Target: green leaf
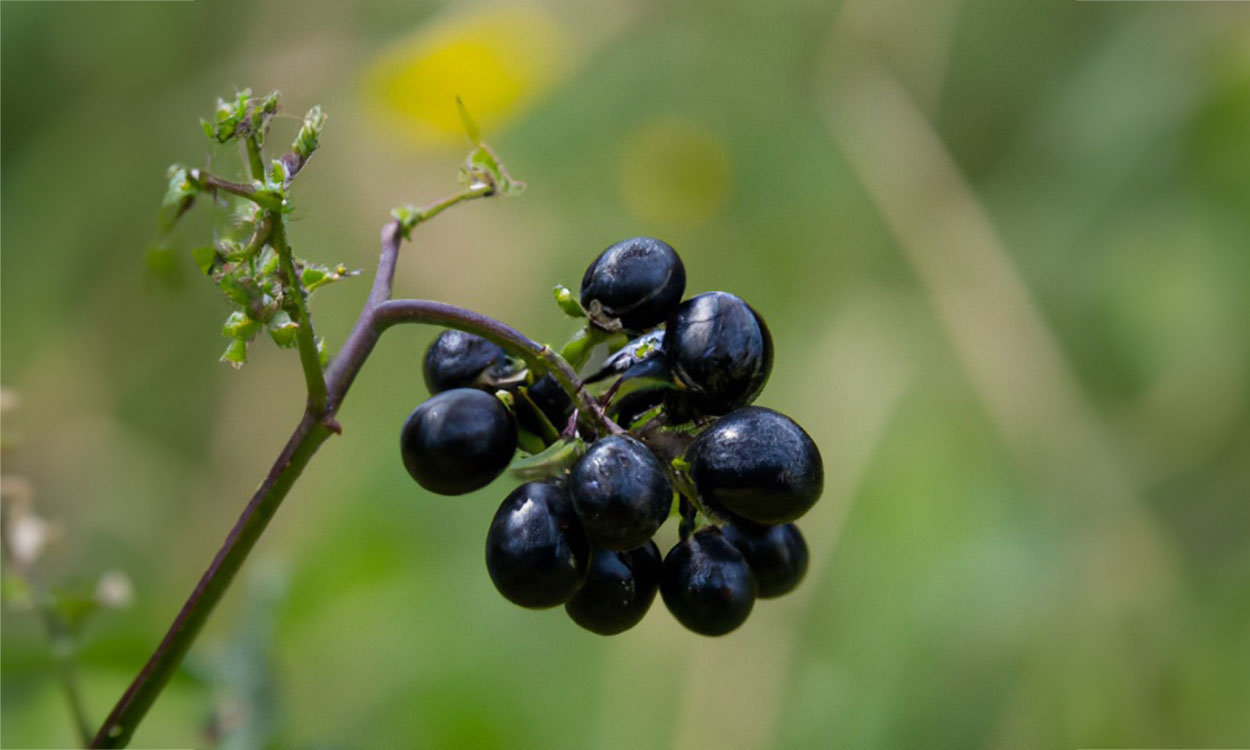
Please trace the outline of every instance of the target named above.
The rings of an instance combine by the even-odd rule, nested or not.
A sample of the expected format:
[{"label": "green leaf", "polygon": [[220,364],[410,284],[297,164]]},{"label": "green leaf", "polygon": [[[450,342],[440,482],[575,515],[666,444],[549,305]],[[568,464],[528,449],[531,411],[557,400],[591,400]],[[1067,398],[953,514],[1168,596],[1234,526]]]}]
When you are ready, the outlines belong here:
[{"label": "green leaf", "polygon": [[234,101],[228,101],[222,98],[218,98],[213,120],[211,124],[202,120],[205,133],[210,138],[223,144],[236,137],[239,133],[239,126],[247,115],[247,107],[251,94],[251,89],[244,89],[237,93]]},{"label": "green leaf", "polygon": [[238,305],[245,307],[250,305],[253,299],[252,292],[245,283],[235,276],[227,274],[218,280],[218,286],[228,299]]},{"label": "green leaf", "polygon": [[222,259],[215,247],[208,245],[194,248],[191,252],[193,260],[198,268],[206,275],[210,275]]},{"label": "green leaf", "polygon": [[526,186],[524,182],[512,178],[502,163],[488,146],[482,144],[475,147],[469,154],[461,170],[461,182],[469,187],[488,184],[495,194],[512,197],[520,194]]},{"label": "green leaf", "polygon": [[268,125],[270,120],[277,112],[279,108],[279,93],[276,89],[257,105],[252,112],[252,129],[256,136],[258,146],[263,146],[268,132]]},{"label": "green leaf", "polygon": [[234,339],[230,343],[219,360],[226,363],[237,369],[241,368],[246,361],[247,353],[247,342],[239,339]]},{"label": "green leaf", "polygon": [[560,475],[574,464],[585,451],[585,444],[578,437],[568,441],[562,440],[555,443],[540,453],[514,462],[510,470],[516,478],[526,481],[540,480]]},{"label": "green leaf", "polygon": [[245,340],[250,340],[259,331],[261,324],[251,318],[246,314],[240,311],[236,311],[231,313],[223,325],[221,333],[224,337]]},{"label": "green leaf", "polygon": [[275,344],[283,348],[291,348],[296,346],[298,342],[298,324],[284,311],[277,311],[267,324],[268,331]]},{"label": "green leaf", "polygon": [[305,290],[310,293],[322,286],[350,277],[360,275],[360,270],[351,271],[341,264],[332,269],[328,267],[310,263],[305,263],[305,267],[301,273],[301,283]]},{"label": "green leaf", "polygon": [[188,171],[185,167],[176,164],[170,166],[167,172],[167,189],[162,204],[159,222],[161,232],[169,232],[176,222],[190,207],[200,191],[193,182],[188,179]]}]

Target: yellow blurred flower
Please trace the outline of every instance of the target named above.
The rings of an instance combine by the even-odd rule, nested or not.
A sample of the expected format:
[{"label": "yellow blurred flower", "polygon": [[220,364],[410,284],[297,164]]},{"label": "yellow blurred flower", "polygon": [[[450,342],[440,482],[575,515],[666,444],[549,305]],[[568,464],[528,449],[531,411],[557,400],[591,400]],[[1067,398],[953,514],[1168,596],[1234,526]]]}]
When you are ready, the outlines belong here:
[{"label": "yellow blurred flower", "polygon": [[464,143],[464,131],[454,100],[459,95],[475,119],[488,132],[497,132],[555,84],[569,63],[567,33],[549,13],[533,5],[491,6],[452,16],[421,29],[416,35],[383,52],[365,75],[365,89],[370,109],[403,139],[423,147]]},{"label": "yellow blurred flower", "polygon": [[697,225],[711,218],[719,209],[728,195],[732,176],[731,159],[722,139],[714,132],[681,118],[665,117],[646,124],[625,140],[621,156],[619,187],[624,202],[637,217],[646,221],[688,225]]}]

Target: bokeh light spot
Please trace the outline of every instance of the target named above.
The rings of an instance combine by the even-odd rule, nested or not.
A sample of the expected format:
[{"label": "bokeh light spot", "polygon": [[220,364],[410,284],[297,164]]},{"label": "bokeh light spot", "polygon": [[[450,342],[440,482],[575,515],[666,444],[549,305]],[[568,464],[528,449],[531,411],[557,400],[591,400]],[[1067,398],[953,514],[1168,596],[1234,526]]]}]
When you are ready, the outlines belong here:
[{"label": "bokeh light spot", "polygon": [[624,202],[637,217],[649,222],[695,225],[705,222],[719,210],[728,195],[732,178],[731,158],[723,140],[714,132],[681,118],[665,117],[646,124],[626,139],[622,153],[619,174],[619,186]]},{"label": "bokeh light spot", "polygon": [[568,66],[568,35],[555,20],[539,8],[528,6],[504,7],[487,7],[468,14],[459,14],[423,28],[413,36],[382,53],[366,73],[365,86],[370,111],[401,139],[419,146],[462,144],[466,135],[454,102],[459,95],[479,125],[496,133],[554,85]]}]

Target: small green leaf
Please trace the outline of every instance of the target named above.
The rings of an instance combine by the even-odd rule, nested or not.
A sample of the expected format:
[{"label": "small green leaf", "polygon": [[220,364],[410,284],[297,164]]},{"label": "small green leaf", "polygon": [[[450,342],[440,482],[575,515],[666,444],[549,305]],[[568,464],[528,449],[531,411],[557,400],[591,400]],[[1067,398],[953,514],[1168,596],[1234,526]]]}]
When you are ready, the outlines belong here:
[{"label": "small green leaf", "polygon": [[306,288],[311,289],[322,282],[327,276],[325,269],[313,266],[309,266],[304,269],[301,275],[301,282]]},{"label": "small green leaf", "polygon": [[261,324],[251,318],[246,314],[240,311],[235,311],[230,314],[222,328],[221,333],[224,337],[245,340],[250,340],[259,330]]},{"label": "small green leaf", "polygon": [[218,286],[228,299],[238,305],[245,307],[251,304],[253,297],[251,290],[238,278],[232,275],[227,274],[218,280]]},{"label": "small green leaf", "polygon": [[231,102],[219,97],[218,99],[212,124],[203,121],[206,135],[219,143],[225,143],[239,135],[239,127],[247,115],[247,107],[251,94],[251,89],[244,89],[237,93],[235,99]]},{"label": "small green leaf", "polygon": [[494,193],[510,197],[518,195],[527,187],[524,182],[512,178],[492,150],[484,144],[475,147],[469,154],[461,170],[461,182],[469,187],[483,185],[490,186]]},{"label": "small green leaf", "polygon": [[252,112],[252,129],[256,136],[257,144],[263,146],[268,130],[269,121],[279,109],[279,93],[276,89],[257,105]]},{"label": "small green leaf", "polygon": [[215,247],[208,245],[194,248],[191,252],[193,260],[198,268],[206,275],[210,275],[216,266],[220,263],[222,259]]},{"label": "small green leaf", "polygon": [[301,283],[307,292],[312,292],[322,286],[353,276],[359,275],[359,270],[351,271],[341,264],[332,269],[328,267],[310,263],[306,263],[301,275]]},{"label": "small green leaf", "polygon": [[234,339],[230,343],[219,360],[226,363],[237,369],[241,368],[246,361],[247,353],[247,343],[239,339]]},{"label": "small green leaf", "polygon": [[184,166],[174,164],[167,171],[167,189],[162,204],[159,223],[162,232],[167,232],[171,230],[176,222],[190,207],[199,191],[195,184],[188,179],[188,171]]},{"label": "small green leaf", "polygon": [[291,348],[296,346],[298,342],[298,324],[292,320],[289,314],[284,311],[277,311],[266,325],[271,337],[276,344],[283,348]]},{"label": "small green leaf", "polygon": [[556,442],[540,453],[514,462],[510,470],[514,477],[527,481],[539,480],[558,476],[572,466],[585,451],[585,444],[578,437],[568,441],[562,440]]}]

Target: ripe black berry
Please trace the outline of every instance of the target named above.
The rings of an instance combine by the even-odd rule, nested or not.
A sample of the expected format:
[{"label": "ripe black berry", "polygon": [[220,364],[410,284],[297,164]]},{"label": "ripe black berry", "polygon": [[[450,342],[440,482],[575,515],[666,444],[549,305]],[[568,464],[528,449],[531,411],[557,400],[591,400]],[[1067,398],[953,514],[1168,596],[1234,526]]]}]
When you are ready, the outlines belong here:
[{"label": "ripe black berry", "polygon": [[644,546],[628,551],[613,551],[593,546],[589,573],[585,582],[575,596],[565,604],[565,608],[570,617],[581,627],[601,635],[614,635],[629,629],[641,621],[652,604],[659,585],[661,558],[654,541],[648,541]]},{"label": "ripe black berry", "polygon": [[590,554],[588,543],[565,490],[556,484],[545,482],[531,482],[520,486],[507,496],[493,518],[486,541],[486,561],[489,574],[495,586],[505,598],[523,607],[546,608],[565,603],[576,593],[586,578]]},{"label": "ripe black berry", "polygon": [[589,538],[600,546],[618,551],[635,549],[645,544],[658,529],[669,514],[673,498],[671,486],[659,462],[643,444],[632,437],[615,435],[594,442],[571,470],[569,486],[574,505]]},{"label": "ripe black berry", "polygon": [[672,548],[664,560],[661,578],[661,595],[668,609],[683,626],[697,633],[710,636],[723,635],[737,628],[748,618],[755,600],[757,584],[745,557],[713,526],[698,531]]},{"label": "ripe black berry", "polygon": [[444,495],[459,495],[479,489],[494,480],[507,466],[515,453],[517,436],[515,423],[511,413],[494,395],[476,389],[458,388],[435,395],[416,408],[408,417],[401,432],[401,454],[407,471],[425,489]]},{"label": "ripe black berry", "polygon": [[585,273],[581,285],[580,300],[582,307],[591,313],[592,320],[603,327],[611,328],[610,321],[617,318],[626,330],[641,331],[663,323],[680,302],[685,286],[685,269],[679,257],[670,245],[660,240],[647,237],[637,237],[619,242],[609,247],[592,262]]},{"label": "ripe black berry", "polygon": [[675,391],[670,405],[682,418],[696,414],[720,415],[750,403],[763,389],[772,368],[773,347],[770,333],[762,318],[740,298],[726,292],[709,292],[687,300],[667,322],[664,349],[675,377],[688,389],[684,392]]},{"label": "ripe black berry", "polygon": [[426,386],[432,395],[456,388],[491,386],[505,372],[507,365],[507,356],[503,349],[481,337],[457,330],[444,330],[431,344],[425,355],[423,373]]},{"label": "ripe black berry", "polygon": [[823,463],[816,445],[803,429],[789,418],[771,409],[753,406],[740,409],[718,420],[698,436],[686,452],[690,476],[701,499],[714,510],[721,509],[759,524],[778,524],[795,520],[808,510],[819,498],[823,488]]},{"label": "ripe black berry", "polygon": [[726,523],[721,528],[726,539],[743,554],[756,578],[758,586],[758,598],[773,598],[791,592],[802,579],[808,567],[809,554],[806,542],[796,526],[790,523],[772,526],[758,526],[745,521]]},{"label": "ripe black berry", "polygon": [[[557,431],[563,430],[574,408],[573,403],[567,393],[551,375],[545,375],[526,388],[526,392],[530,401],[540,410],[542,414]],[[537,435],[543,434],[536,417],[529,408],[518,408],[518,421],[521,427]]]}]

